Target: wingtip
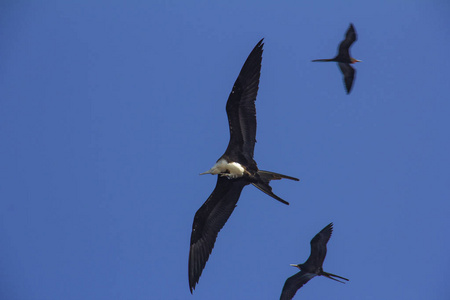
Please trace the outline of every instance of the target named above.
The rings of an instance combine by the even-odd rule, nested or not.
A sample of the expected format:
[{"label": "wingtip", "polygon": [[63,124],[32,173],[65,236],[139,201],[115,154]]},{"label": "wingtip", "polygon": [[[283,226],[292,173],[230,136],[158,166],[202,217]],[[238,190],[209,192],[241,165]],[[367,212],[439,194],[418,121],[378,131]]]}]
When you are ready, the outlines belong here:
[{"label": "wingtip", "polygon": [[195,291],[196,282],[191,282],[191,280],[189,280],[189,286],[190,292],[193,296],[194,289]]},{"label": "wingtip", "polygon": [[189,276],[189,289],[191,294],[193,294],[193,292],[195,288],[195,284],[192,284],[191,279]]},{"label": "wingtip", "polygon": [[261,48],[262,51],[264,49],[262,49],[264,45],[264,38],[263,38],[258,42],[256,47]]},{"label": "wingtip", "polygon": [[331,234],[332,234],[333,230],[333,226],[334,226],[333,222],[331,222],[322,229],[323,232],[330,230]]},{"label": "wingtip", "polygon": [[189,275],[189,289],[191,294],[193,294],[193,292],[195,288],[195,283],[193,284]]},{"label": "wingtip", "polygon": [[264,37],[260,39],[254,48],[262,48],[264,44]]}]

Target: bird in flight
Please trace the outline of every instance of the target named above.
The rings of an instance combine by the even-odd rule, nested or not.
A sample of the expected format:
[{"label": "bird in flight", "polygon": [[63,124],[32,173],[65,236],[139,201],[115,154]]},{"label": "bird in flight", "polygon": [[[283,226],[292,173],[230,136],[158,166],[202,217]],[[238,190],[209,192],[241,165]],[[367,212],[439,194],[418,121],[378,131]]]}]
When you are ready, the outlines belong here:
[{"label": "bird in flight", "polygon": [[216,185],[211,195],[195,214],[192,229],[190,245],[188,269],[189,273],[189,286],[191,293],[198,282],[202,272],[211,253],[218,234],[234,210],[244,187],[251,184],[270,196],[285,204],[290,204],[274,194],[269,184],[271,180],[278,180],[284,178],[297,181],[300,179],[268,171],[259,170],[253,157],[256,138],[256,113],[255,102],[258,90],[263,48],[263,38],[254,48],[245,62],[234,84],[226,105],[226,110],[229,123],[230,138],[228,146],[225,152],[210,170],[201,174],[209,174],[218,175]]},{"label": "bird in flight", "polygon": [[349,94],[352,88],[353,83],[355,75],[355,69],[350,65],[357,62],[361,62],[361,61],[351,57],[349,51],[350,46],[357,40],[356,30],[351,23],[346,33],[345,39],[340,43],[337,56],[333,58],[329,59],[321,59],[311,60],[314,62],[337,62],[340,69],[343,74],[345,86],[346,86],[347,94]]},{"label": "bird in flight", "polygon": [[330,279],[343,283],[346,283],[332,277],[336,277],[349,282],[349,279],[330,273],[325,272],[322,267],[326,254],[327,250],[326,246],[331,236],[333,228],[333,223],[330,223],[317,234],[311,241],[311,254],[305,263],[301,264],[292,264],[290,265],[300,269],[300,272],[288,278],[284,284],[280,298],[280,300],[289,300],[293,298],[297,291],[299,289],[311,279],[316,276],[324,276]]}]

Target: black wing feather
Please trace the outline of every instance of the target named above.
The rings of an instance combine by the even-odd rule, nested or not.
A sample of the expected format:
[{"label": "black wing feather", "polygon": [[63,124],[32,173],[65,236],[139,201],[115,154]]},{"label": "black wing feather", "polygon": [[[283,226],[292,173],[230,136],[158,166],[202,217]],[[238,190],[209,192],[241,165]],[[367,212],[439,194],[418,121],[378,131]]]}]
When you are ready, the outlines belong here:
[{"label": "black wing feather", "polygon": [[298,290],[299,289],[311,279],[316,276],[316,274],[303,272],[304,271],[300,271],[287,279],[283,287],[282,292],[280,298],[280,300],[288,300],[292,299]]},{"label": "black wing feather", "polygon": [[347,94],[349,94],[352,88],[353,83],[355,75],[355,70],[350,64],[346,63],[338,63],[340,69],[343,74],[344,78],[345,87],[346,87]]},{"label": "black wing feather", "polygon": [[248,182],[242,179],[229,179],[226,177],[218,176],[217,184],[211,195],[196,213],[194,218],[191,236],[189,259],[189,285],[191,293],[198,282],[202,272],[211,253],[218,234],[227,221],[236,206],[243,188]]},{"label": "black wing feather", "polygon": [[244,64],[229,96],[226,107],[228,117],[230,132],[230,141],[225,154],[239,156],[240,153],[244,154],[246,160],[251,160],[253,157],[256,138],[256,112],[255,103],[258,90],[263,50],[263,39],[261,39],[251,52]]},{"label": "black wing feather", "polygon": [[350,25],[346,33],[345,39],[341,42],[339,47],[338,54],[339,57],[350,57],[349,50],[350,46],[357,40],[357,37],[355,29],[352,23]]},{"label": "black wing feather", "polygon": [[309,259],[305,263],[306,265],[310,264],[314,266],[322,266],[327,252],[327,244],[331,236],[333,228],[333,223],[330,223],[319,232],[310,242],[311,246],[311,253]]}]

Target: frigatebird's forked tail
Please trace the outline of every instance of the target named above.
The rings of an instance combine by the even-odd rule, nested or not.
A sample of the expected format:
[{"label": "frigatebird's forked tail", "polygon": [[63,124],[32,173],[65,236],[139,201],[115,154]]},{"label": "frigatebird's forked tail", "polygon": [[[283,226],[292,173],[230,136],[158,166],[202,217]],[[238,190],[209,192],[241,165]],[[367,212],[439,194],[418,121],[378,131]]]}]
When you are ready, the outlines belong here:
[{"label": "frigatebird's forked tail", "polygon": [[290,179],[290,180],[299,181],[299,179],[297,178],[281,174],[268,171],[258,170],[257,175],[258,181],[252,183],[254,186],[263,192],[284,204],[289,205],[289,202],[286,201],[276,195],[272,192],[272,188],[269,184],[271,180]]},{"label": "frigatebird's forked tail", "polygon": [[323,271],[318,275],[320,275],[328,278],[345,284],[345,282],[339,280],[335,278],[332,277],[336,277],[344,280],[349,281],[349,279],[343,277],[330,273]]},{"label": "frigatebird's forked tail", "polygon": [[311,61],[313,62],[332,62],[336,60],[333,58],[331,59],[315,59]]},{"label": "frigatebird's forked tail", "polygon": [[357,40],[357,35],[354,27],[351,23],[346,33],[345,38],[340,44],[338,50],[338,54],[334,58],[328,59],[316,59],[311,62],[337,62],[341,71],[344,76],[344,81],[347,93],[348,94],[350,93],[355,75],[355,69],[350,65],[362,60],[358,60],[350,56],[350,52],[349,49],[353,43]]}]

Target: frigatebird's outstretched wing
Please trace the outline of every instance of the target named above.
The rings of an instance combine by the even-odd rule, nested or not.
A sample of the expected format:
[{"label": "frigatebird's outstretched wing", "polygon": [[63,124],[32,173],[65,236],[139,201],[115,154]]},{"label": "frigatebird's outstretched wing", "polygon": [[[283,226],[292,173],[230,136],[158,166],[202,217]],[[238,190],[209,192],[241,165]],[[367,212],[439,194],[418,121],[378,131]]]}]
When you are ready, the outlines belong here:
[{"label": "frigatebird's outstretched wing", "polygon": [[352,44],[357,40],[356,32],[354,27],[351,23],[346,33],[346,37],[340,44],[338,50],[338,54],[334,58],[330,59],[316,59],[312,62],[328,62],[333,61],[338,63],[340,69],[344,76],[344,81],[347,93],[348,95],[352,88],[353,83],[355,75],[355,69],[349,65],[361,61],[351,57],[349,49]]},{"label": "frigatebird's outstretched wing", "polygon": [[218,234],[227,221],[236,206],[243,188],[250,182],[242,178],[236,179],[229,179],[225,176],[218,175],[217,185],[209,197],[196,213],[194,218],[191,236],[189,258],[189,285],[191,293],[198,282],[202,272],[211,253]]},{"label": "frigatebird's outstretched wing", "polygon": [[322,267],[326,254],[327,250],[326,246],[331,236],[333,229],[333,223],[330,223],[314,236],[310,243],[311,245],[311,253],[305,264],[293,265],[290,266],[299,267],[301,271],[287,279],[283,288],[280,300],[289,300],[293,298],[298,289],[308,282],[311,279],[318,275],[327,277],[328,278],[342,283],[346,283],[333,277],[336,277],[349,282],[349,279],[330,273],[323,271]]},{"label": "frigatebird's outstretched wing", "polygon": [[343,74],[344,78],[344,82],[346,87],[347,93],[348,94],[350,93],[353,83],[355,75],[355,70],[350,64],[346,63],[338,63],[340,69]]},{"label": "frigatebird's outstretched wing", "polygon": [[355,29],[352,23],[350,23],[350,25],[346,33],[345,39],[340,43],[338,51],[338,57],[346,57],[350,58],[349,49],[352,44],[357,40],[357,37]]},{"label": "frigatebird's outstretched wing", "polygon": [[305,265],[312,265],[317,267],[322,266],[327,252],[327,244],[331,236],[333,228],[333,223],[330,223],[325,227],[317,234],[314,237],[310,242],[311,246],[311,253],[308,259],[305,263]]},{"label": "frigatebird's outstretched wing", "polygon": [[299,289],[311,279],[318,275],[311,273],[307,273],[303,271],[301,271],[287,279],[283,287],[282,292],[280,298],[280,300],[288,300],[292,299],[298,290]]},{"label": "frigatebird's outstretched wing", "polygon": [[253,159],[254,148],[256,140],[256,113],[255,102],[258,90],[261,66],[263,47],[263,39],[261,39],[251,52],[244,64],[230,94],[226,105],[226,109],[228,117],[230,133],[230,140],[225,154],[231,155],[234,157],[244,155],[247,160]]}]

